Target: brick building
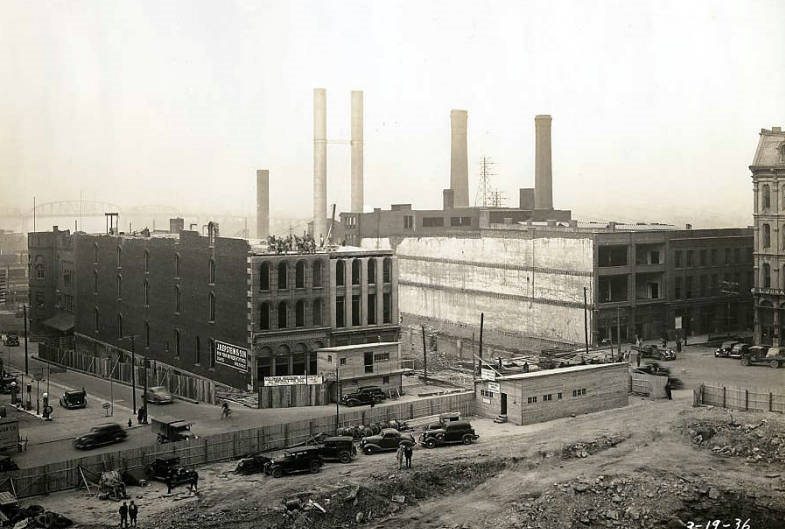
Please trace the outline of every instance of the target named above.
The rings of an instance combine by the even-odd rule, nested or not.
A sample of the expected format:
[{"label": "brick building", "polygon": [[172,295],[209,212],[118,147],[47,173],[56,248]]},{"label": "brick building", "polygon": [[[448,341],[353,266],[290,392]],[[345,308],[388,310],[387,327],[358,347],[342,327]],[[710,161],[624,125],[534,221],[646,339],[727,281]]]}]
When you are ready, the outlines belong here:
[{"label": "brick building", "polygon": [[761,344],[781,346],[785,335],[785,318],[781,313],[785,305],[785,222],[783,216],[785,209],[785,133],[780,126],[761,130],[759,142],[750,170],[752,174],[754,197],[754,257],[755,275],[754,286],[755,308],[755,342]]},{"label": "brick building", "polygon": [[40,337],[59,338],[73,331],[76,308],[76,285],[74,241],[69,230],[61,231],[54,225],[52,232],[38,232],[29,234],[28,238],[29,270],[28,274],[29,288],[29,309],[28,314],[31,335]]},{"label": "brick building", "polygon": [[24,234],[0,229],[0,308],[13,309],[28,302],[28,256],[27,245]]}]

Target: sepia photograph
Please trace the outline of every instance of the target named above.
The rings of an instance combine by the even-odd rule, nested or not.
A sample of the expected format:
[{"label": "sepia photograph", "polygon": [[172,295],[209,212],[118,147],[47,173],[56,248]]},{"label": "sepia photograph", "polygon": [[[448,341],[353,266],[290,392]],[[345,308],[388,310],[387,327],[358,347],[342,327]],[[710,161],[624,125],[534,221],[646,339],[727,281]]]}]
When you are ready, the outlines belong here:
[{"label": "sepia photograph", "polygon": [[0,0],[0,527],[15,529],[573,529],[785,529],[785,0]]}]

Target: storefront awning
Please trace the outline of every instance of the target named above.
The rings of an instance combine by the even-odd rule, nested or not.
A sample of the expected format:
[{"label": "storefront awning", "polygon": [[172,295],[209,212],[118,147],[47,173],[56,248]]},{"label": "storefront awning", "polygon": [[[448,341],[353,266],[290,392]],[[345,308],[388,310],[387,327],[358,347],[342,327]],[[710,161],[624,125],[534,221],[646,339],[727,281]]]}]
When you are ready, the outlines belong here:
[{"label": "storefront awning", "polygon": [[59,312],[56,315],[48,319],[43,322],[44,325],[62,332],[66,332],[71,331],[74,327],[74,315],[69,313]]}]

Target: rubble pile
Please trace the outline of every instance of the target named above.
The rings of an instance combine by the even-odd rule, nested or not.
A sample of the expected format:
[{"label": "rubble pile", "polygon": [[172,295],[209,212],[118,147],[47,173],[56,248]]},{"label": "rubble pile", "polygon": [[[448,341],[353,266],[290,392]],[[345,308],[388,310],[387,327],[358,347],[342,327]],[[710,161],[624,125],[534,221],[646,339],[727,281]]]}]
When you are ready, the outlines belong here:
[{"label": "rubble pile", "polygon": [[686,422],[682,429],[693,444],[710,450],[715,454],[721,456],[746,458],[750,462],[759,462],[772,464],[785,464],[785,428],[778,424],[769,422],[766,418],[752,423],[739,423],[732,419],[718,419],[703,419]]},{"label": "rubble pile", "polygon": [[573,481],[556,483],[538,497],[524,499],[513,504],[497,517],[484,521],[484,527],[500,529],[513,528],[531,529],[601,527],[635,527],[641,529],[678,528],[688,526],[688,522],[698,523],[702,519],[725,517],[726,521],[748,518],[754,519],[756,529],[780,527],[785,505],[782,499],[754,497],[742,493],[726,491],[706,484],[704,479],[640,474],[636,476],[612,476],[580,477]]},{"label": "rubble pile", "polygon": [[619,435],[603,435],[591,441],[585,441],[568,444],[562,448],[561,458],[565,460],[580,458],[585,458],[592,454],[614,447],[624,441],[626,437]]},{"label": "rubble pile", "polygon": [[69,527],[73,524],[72,520],[55,512],[47,511],[39,505],[30,505],[29,507],[23,508],[16,507],[6,513],[10,525],[15,529],[61,529]]}]

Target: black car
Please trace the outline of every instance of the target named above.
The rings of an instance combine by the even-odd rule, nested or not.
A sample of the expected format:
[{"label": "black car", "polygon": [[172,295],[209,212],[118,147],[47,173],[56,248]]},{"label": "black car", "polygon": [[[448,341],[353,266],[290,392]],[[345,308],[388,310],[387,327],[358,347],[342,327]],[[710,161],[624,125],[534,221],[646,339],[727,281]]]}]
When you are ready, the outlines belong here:
[{"label": "black car", "polygon": [[107,424],[94,427],[87,433],[74,439],[73,446],[78,449],[88,449],[120,442],[127,438],[127,433],[120,424]]},{"label": "black car", "polygon": [[408,433],[402,433],[394,429],[384,429],[377,435],[363,437],[360,443],[362,451],[368,455],[379,452],[393,451],[397,450],[399,445],[405,443],[414,445],[415,441],[412,435]]},{"label": "black car", "polygon": [[86,391],[65,391],[59,400],[60,406],[61,406],[67,409],[73,409],[84,408],[87,406]]},{"label": "black car", "polygon": [[740,342],[736,341],[725,341],[716,349],[714,355],[718,358],[729,358],[732,350],[735,345]]},{"label": "black car", "polygon": [[320,472],[323,462],[319,447],[302,447],[304,448],[291,449],[284,451],[283,455],[275,458],[266,464],[264,468],[265,474],[270,475],[275,478],[279,478],[286,474],[309,471],[307,472],[316,473]]},{"label": "black car", "polygon": [[468,421],[452,421],[441,424],[436,428],[429,427],[420,435],[419,442],[428,448],[432,448],[448,444],[458,444],[456,443],[470,444],[479,438]]},{"label": "black car", "polygon": [[261,454],[254,454],[243,458],[237,463],[236,472],[240,474],[250,474],[263,472],[266,464],[272,461],[272,459],[269,455]]},{"label": "black car", "polygon": [[369,404],[375,404],[385,399],[386,395],[380,387],[376,386],[361,386],[356,391],[342,395],[341,403],[350,407]]},{"label": "black car", "polygon": [[323,459],[330,460],[337,460],[343,463],[349,463],[358,453],[353,441],[353,437],[349,436],[338,436],[336,437],[329,437],[324,439],[320,447],[320,454]]},{"label": "black car", "polygon": [[166,477],[174,472],[178,468],[180,467],[180,457],[164,457],[162,458],[156,458],[153,462],[145,467],[145,473],[148,479],[154,480],[165,481]]},{"label": "black car", "polygon": [[14,333],[10,333],[5,336],[4,344],[7,346],[19,346],[20,344],[18,335]]}]

